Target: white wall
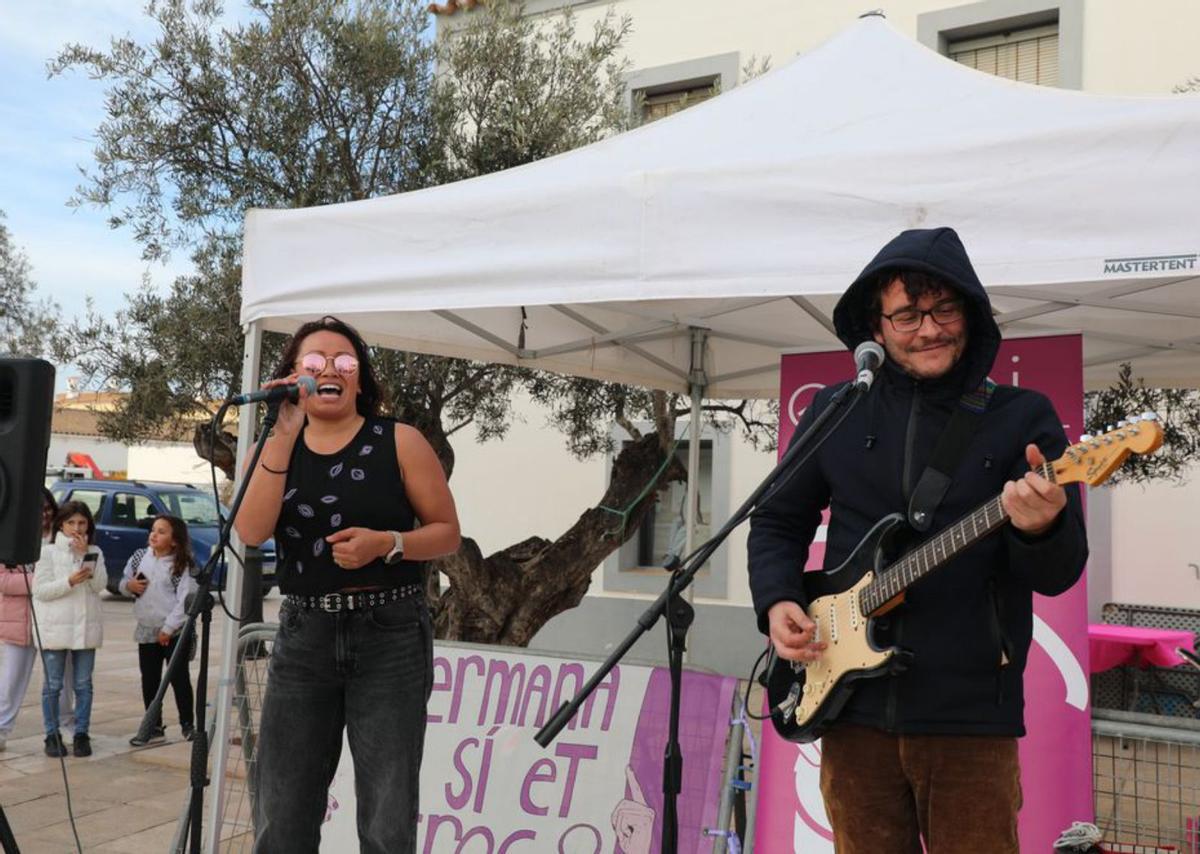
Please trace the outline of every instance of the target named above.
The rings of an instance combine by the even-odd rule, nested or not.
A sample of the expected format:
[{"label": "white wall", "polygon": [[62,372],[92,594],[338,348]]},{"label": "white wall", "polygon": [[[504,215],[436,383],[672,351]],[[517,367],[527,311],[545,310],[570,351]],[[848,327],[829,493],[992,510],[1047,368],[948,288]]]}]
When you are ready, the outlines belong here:
[{"label": "white wall", "polygon": [[[47,460],[47,466],[60,466],[65,464],[67,452],[88,454],[105,473],[124,472],[127,479],[149,480],[207,485],[210,477],[208,464],[199,458],[190,443],[153,442],[130,446],[106,439],[57,434],[52,434]],[[218,484],[225,483],[225,477],[218,470]]]},{"label": "white wall", "polygon": [[89,455],[104,472],[125,471],[128,464],[128,449],[123,444],[104,439],[74,435],[52,434],[47,457],[47,467],[65,466],[67,453],[84,453]]},{"label": "white wall", "polygon": [[[684,3],[655,0],[616,0],[581,4],[573,8],[583,34],[611,8],[616,14],[630,16],[634,24],[625,49],[634,71],[734,51],[740,52],[742,65],[752,56],[770,57],[775,68],[853,23],[861,13],[880,7],[892,25],[915,38],[919,14],[970,4],[935,0],[896,0],[892,2],[852,3],[845,0],[761,0],[733,3],[723,0],[690,0]],[[1083,11],[1083,90],[1112,94],[1165,93],[1200,72],[1200,57],[1195,48],[1195,34],[1200,27],[1200,4],[1192,0],[1158,0],[1136,3],[1129,0],[1086,0]]]},{"label": "white wall", "polygon": [[[210,488],[211,480],[209,464],[198,457],[193,446],[189,443],[148,442],[141,445],[129,446],[127,478],[132,479],[187,483]],[[217,475],[218,485],[224,484],[226,479],[219,469]]]},{"label": "white wall", "polygon": [[1111,540],[1111,601],[1172,607],[1200,608],[1200,539],[1197,535],[1197,521],[1200,517],[1200,462],[1191,468],[1188,481],[1181,486],[1167,484],[1123,485],[1111,488],[1111,527],[1107,535]]},{"label": "white wall", "polygon": [[521,395],[512,402],[518,418],[504,439],[478,444],[473,428],[464,429],[450,438],[455,452],[455,466],[450,485],[455,498],[463,534],[476,540],[485,556],[536,534],[553,540],[567,530],[586,509],[599,501],[605,488],[603,458],[579,462],[567,452],[562,434],[545,424],[545,412]]},{"label": "white wall", "polygon": [[1125,0],[1088,0],[1084,10],[1084,90],[1116,94],[1139,94],[1166,93],[1189,78],[1200,75],[1200,54],[1197,50],[1195,35],[1200,24],[1200,5],[1193,0],[1156,0],[1152,2],[1132,3]]}]

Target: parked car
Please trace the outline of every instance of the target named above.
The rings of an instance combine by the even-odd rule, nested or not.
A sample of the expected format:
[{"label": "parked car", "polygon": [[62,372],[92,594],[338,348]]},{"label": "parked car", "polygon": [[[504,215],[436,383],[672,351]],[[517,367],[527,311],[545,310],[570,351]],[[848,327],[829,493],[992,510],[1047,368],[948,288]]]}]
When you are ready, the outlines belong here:
[{"label": "parked car", "polygon": [[[197,564],[204,567],[219,538],[218,506],[211,493],[190,484],[83,478],[57,481],[50,489],[58,503],[68,500],[81,501],[91,509],[96,521],[96,542],[104,552],[108,575],[107,588],[115,594],[127,561],[135,551],[146,546],[148,532],[155,515],[165,513],[182,518],[188,527]],[[275,585],[276,552],[273,539],[256,548],[247,547],[246,560],[261,562],[263,595]],[[214,587],[221,588],[224,584],[225,561],[221,561],[214,575]]]}]

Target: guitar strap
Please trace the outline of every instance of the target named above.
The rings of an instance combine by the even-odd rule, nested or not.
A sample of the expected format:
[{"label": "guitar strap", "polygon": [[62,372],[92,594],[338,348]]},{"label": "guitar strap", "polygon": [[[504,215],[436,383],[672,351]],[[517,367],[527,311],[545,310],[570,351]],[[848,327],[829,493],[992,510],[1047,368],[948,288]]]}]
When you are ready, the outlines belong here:
[{"label": "guitar strap", "polygon": [[934,513],[951,485],[953,475],[976,433],[996,387],[994,382],[986,378],[978,388],[962,396],[950,419],[941,434],[932,456],[911,494],[908,509],[908,521],[912,528],[924,534],[931,527]]}]

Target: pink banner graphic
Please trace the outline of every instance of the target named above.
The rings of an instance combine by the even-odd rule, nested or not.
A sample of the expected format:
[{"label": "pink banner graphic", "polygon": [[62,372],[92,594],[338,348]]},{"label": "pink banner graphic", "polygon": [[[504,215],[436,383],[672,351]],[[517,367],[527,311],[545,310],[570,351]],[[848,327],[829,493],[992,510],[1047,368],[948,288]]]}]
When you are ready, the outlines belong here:
[{"label": "pink banner graphic", "polygon": [[[1049,851],[1058,835],[1075,820],[1091,820],[1093,814],[1090,718],[1087,673],[1087,600],[1085,579],[1057,598],[1035,596],[1034,636],[1025,673],[1026,723],[1028,734],[1020,743],[1024,807],[1019,818],[1022,851]],[[767,854],[789,851],[805,854],[833,851],[832,837],[819,790],[820,744],[796,745],[777,737],[771,727],[765,725],[759,771],[756,849]],[[1077,334],[1003,341],[991,375],[996,382],[1040,391],[1051,400],[1070,438],[1081,434],[1083,421],[1082,340]],[[853,376],[853,360],[847,351],[786,355],[781,362],[781,406],[780,447],[785,450],[800,416],[820,389]],[[821,568],[824,556],[824,527],[813,544],[806,569]]]}]

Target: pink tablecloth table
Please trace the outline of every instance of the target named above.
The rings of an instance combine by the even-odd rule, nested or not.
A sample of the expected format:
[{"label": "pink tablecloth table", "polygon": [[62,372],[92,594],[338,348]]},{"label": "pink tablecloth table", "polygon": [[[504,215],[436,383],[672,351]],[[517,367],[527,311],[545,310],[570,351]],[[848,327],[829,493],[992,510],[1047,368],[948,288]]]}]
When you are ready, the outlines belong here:
[{"label": "pink tablecloth table", "polygon": [[1191,651],[1195,645],[1195,635],[1189,631],[1103,624],[1090,624],[1088,628],[1090,672],[1098,673],[1120,665],[1133,664],[1143,667],[1157,666],[1170,667],[1183,664],[1184,660],[1175,650],[1180,647]]}]

